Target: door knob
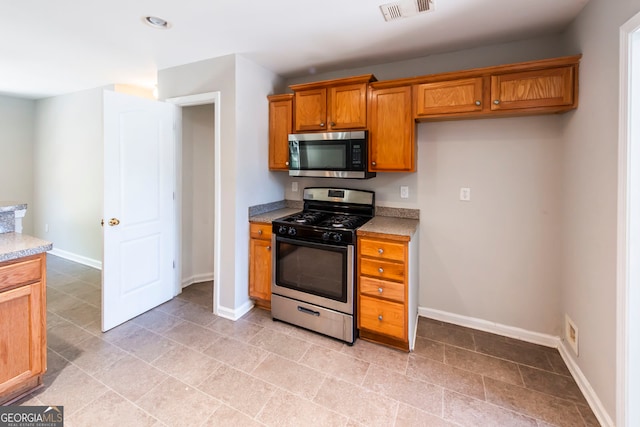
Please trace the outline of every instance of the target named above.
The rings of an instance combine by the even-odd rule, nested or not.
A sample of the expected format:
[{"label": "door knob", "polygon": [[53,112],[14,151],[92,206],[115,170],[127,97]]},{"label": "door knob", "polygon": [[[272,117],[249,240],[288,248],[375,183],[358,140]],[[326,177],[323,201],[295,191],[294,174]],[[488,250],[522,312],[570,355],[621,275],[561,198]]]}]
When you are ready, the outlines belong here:
[{"label": "door knob", "polygon": [[111,218],[108,223],[111,226],[115,226],[120,224],[120,220],[116,218]]}]

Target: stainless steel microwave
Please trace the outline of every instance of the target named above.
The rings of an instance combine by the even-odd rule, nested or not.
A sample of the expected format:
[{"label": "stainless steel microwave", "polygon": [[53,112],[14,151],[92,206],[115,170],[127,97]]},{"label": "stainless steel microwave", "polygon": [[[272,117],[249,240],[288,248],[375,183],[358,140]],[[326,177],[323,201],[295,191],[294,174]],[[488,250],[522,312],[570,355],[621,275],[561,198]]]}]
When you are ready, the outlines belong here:
[{"label": "stainless steel microwave", "polygon": [[321,133],[289,134],[289,176],[348,178],[365,179],[375,177],[376,173],[367,171],[368,153],[368,131],[352,131],[350,132],[333,132]]}]

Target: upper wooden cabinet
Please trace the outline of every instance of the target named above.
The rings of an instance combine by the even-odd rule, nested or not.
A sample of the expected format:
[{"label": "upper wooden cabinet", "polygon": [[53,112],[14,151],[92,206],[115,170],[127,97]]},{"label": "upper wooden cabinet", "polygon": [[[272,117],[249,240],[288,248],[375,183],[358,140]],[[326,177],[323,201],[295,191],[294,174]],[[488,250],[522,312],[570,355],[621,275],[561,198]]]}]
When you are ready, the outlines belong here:
[{"label": "upper wooden cabinet", "polygon": [[293,94],[285,94],[283,95],[274,95],[268,96],[269,104],[269,170],[288,170],[289,164],[288,134],[293,132]]},{"label": "upper wooden cabinet", "polygon": [[388,87],[387,85],[375,83],[371,86],[369,96],[369,171],[385,172],[395,171],[404,172],[415,172],[415,129],[416,125],[412,115],[412,91],[411,86]]},{"label": "upper wooden cabinet", "polygon": [[555,113],[559,113],[576,108],[578,104],[578,72],[580,55],[535,61],[425,76],[404,80],[404,84],[413,84],[414,91],[415,118],[421,121],[436,120],[461,119],[479,117],[492,117]]},{"label": "upper wooden cabinet", "polygon": [[414,86],[415,95],[416,117],[427,117],[433,115],[462,113],[482,111],[483,107],[483,86],[484,79],[480,77],[464,79],[457,79],[453,80],[419,84]]},{"label": "upper wooden cabinet", "polygon": [[367,91],[368,83],[376,80],[372,74],[347,78],[289,86],[294,92],[294,128],[296,132],[331,131],[361,129],[367,129]]},{"label": "upper wooden cabinet", "polygon": [[563,107],[572,107],[574,103],[575,71],[573,65],[554,68],[530,71],[491,75],[491,111],[498,111],[524,109],[537,109]]}]

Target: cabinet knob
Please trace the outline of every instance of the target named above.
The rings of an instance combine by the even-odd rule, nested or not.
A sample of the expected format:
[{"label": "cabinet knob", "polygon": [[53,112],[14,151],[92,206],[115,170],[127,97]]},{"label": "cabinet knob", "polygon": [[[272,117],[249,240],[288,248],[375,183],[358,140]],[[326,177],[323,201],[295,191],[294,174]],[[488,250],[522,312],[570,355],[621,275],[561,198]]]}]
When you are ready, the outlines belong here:
[{"label": "cabinet knob", "polygon": [[378,251],[379,254],[383,254],[384,252],[385,251],[381,248],[379,248]]},{"label": "cabinet knob", "polygon": [[325,123],[320,123],[320,127],[324,127],[325,125]]},{"label": "cabinet knob", "polygon": [[330,122],[330,126],[332,126],[332,127],[336,125],[336,123],[334,122]]},{"label": "cabinet knob", "polygon": [[371,164],[373,165],[371,166],[376,166],[376,162],[374,161],[373,160]]},{"label": "cabinet knob", "polygon": [[269,252],[271,250],[271,246],[267,246],[266,248]]},{"label": "cabinet knob", "polygon": [[499,105],[500,104],[500,100],[497,99],[492,102],[496,105]]},{"label": "cabinet knob", "polygon": [[378,320],[382,321],[383,320],[383,316],[381,315],[379,315],[378,318]]},{"label": "cabinet knob", "polygon": [[289,162],[287,160],[285,163],[286,166],[289,166]]},{"label": "cabinet knob", "polygon": [[379,286],[378,291],[381,295],[383,293],[383,289],[384,288],[380,287]]},{"label": "cabinet knob", "polygon": [[261,230],[258,230],[258,235],[262,235],[263,234],[263,230],[259,229]]},{"label": "cabinet knob", "polygon": [[381,267],[378,269],[379,273],[383,273],[384,271],[382,267]]},{"label": "cabinet knob", "polygon": [[475,105],[480,106],[481,105],[481,101],[477,100],[475,101]]}]

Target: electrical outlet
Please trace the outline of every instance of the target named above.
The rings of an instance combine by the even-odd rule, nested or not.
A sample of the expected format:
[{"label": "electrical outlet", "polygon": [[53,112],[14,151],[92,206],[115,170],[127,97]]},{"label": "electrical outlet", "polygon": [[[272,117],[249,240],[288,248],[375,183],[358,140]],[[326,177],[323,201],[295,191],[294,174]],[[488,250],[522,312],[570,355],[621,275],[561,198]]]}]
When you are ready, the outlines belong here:
[{"label": "electrical outlet", "polygon": [[292,182],[292,184],[291,188],[292,192],[298,192],[298,182]]},{"label": "electrical outlet", "polygon": [[459,199],[462,201],[470,201],[471,199],[471,192],[470,188],[462,187],[464,188],[460,188]]},{"label": "electrical outlet", "polygon": [[410,198],[409,197],[409,187],[407,186],[400,186],[400,197],[404,199]]},{"label": "electrical outlet", "polygon": [[579,336],[577,327],[567,314],[565,314],[565,327],[564,329],[566,342],[570,345],[576,356],[578,356],[578,338]]}]

